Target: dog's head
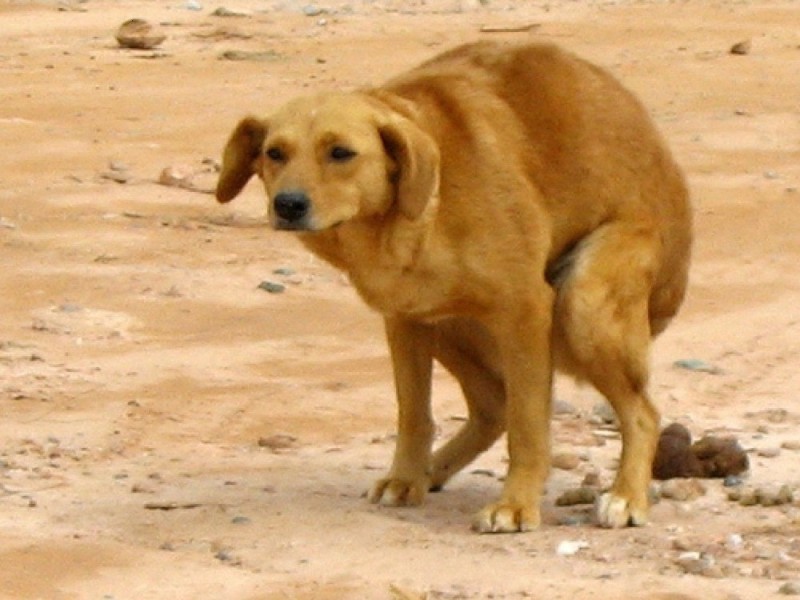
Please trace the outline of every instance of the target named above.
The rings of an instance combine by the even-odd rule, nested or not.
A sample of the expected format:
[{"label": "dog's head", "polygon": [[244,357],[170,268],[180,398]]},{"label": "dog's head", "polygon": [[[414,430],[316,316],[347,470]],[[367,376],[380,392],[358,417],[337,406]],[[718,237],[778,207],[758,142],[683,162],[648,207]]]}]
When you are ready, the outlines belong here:
[{"label": "dog's head", "polygon": [[359,93],[325,95],[296,99],[265,119],[247,117],[237,125],[226,146],[215,197],[221,202],[231,201],[255,173],[263,180],[269,200],[270,223],[277,229],[305,231],[321,231],[354,219],[384,215],[394,210],[407,219],[417,219],[422,215],[438,188],[439,152],[434,140],[411,120],[375,98]]}]

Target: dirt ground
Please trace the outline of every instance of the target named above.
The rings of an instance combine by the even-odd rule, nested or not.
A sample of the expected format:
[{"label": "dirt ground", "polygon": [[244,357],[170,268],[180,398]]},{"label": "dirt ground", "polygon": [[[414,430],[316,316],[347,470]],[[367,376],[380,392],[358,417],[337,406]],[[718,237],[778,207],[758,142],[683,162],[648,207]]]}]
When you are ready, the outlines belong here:
[{"label": "dirt ground", "polygon": [[[800,12],[794,0],[465,2],[455,0],[284,2],[240,0],[224,6],[245,16],[212,16],[219,4],[135,0],[41,3],[0,1],[0,174],[0,599],[337,599],[508,598],[621,600],[743,600],[778,597],[800,578],[800,501],[776,506],[743,506],[729,499],[721,481],[703,481],[706,493],[691,500],[661,499],[648,527],[608,532],[588,523],[589,506],[558,507],[555,498],[593,473],[609,484],[619,449],[618,434],[595,415],[596,394],[559,379],[553,447],[579,458],[577,468],[552,471],[540,531],[512,536],[480,536],[469,531],[470,515],[499,492],[505,457],[501,443],[418,509],[387,509],[368,505],[362,494],[390,462],[395,403],[380,320],[359,302],[346,279],[305,252],[290,235],[268,231],[261,189],[254,183],[229,207],[215,204],[213,166],[234,123],[247,112],[264,113],[298,93],[376,83],[456,43],[484,38],[555,41],[609,68],[643,98],[688,173],[696,209],[696,247],[690,292],[682,314],[654,347],[652,391],[666,421],[681,421],[698,437],[709,432],[735,436],[750,453],[751,469],[744,486],[800,489]],[[158,22],[168,38],[155,50],[122,50],[113,39],[116,28],[131,16]],[[438,372],[434,396],[442,437],[458,427],[465,413],[455,382]],[[194,175],[191,189],[157,184],[162,168],[181,165]],[[728,53],[734,42],[751,41],[746,55]],[[258,288],[265,281],[286,286],[280,294]]]}]

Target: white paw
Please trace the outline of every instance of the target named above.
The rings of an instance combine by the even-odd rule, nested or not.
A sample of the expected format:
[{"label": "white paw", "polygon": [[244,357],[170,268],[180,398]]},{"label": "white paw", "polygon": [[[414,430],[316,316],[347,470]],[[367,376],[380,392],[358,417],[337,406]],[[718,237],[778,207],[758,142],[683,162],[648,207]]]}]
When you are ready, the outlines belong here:
[{"label": "white paw", "polygon": [[486,507],[476,515],[473,520],[472,529],[480,533],[512,533],[529,531],[538,528],[540,521],[538,510],[528,506],[500,502]]},{"label": "white paw", "polygon": [[388,477],[377,481],[369,492],[367,496],[370,502],[386,506],[416,506],[422,504],[429,485],[428,481],[425,479],[417,481],[409,481]]},{"label": "white paw", "polygon": [[628,526],[641,526],[647,524],[647,509],[638,509],[634,508],[629,500],[621,496],[611,493],[607,493],[600,496],[596,502],[596,513],[598,522],[600,526],[610,528],[620,528]]}]

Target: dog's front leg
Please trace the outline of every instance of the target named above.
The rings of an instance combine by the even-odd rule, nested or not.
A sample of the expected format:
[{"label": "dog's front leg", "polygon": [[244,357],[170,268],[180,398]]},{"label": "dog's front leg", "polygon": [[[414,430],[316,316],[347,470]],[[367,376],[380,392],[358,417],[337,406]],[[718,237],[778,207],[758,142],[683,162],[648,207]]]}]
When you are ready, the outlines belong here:
[{"label": "dog's front leg", "polygon": [[388,475],[376,482],[368,496],[371,502],[391,506],[419,505],[430,487],[430,464],[434,427],[431,409],[431,386],[434,334],[432,327],[397,317],[385,319],[386,330],[393,366],[398,407],[398,434],[393,462]]},{"label": "dog's front leg", "polygon": [[550,428],[552,381],[552,361],[550,349],[552,302],[545,293],[539,301],[528,302],[517,310],[509,310],[495,320],[494,328],[502,365],[506,389],[506,421],[509,458],[509,467],[502,494],[498,502],[490,504],[477,514],[472,527],[482,533],[508,533],[536,529],[540,522],[540,501],[550,462]]}]

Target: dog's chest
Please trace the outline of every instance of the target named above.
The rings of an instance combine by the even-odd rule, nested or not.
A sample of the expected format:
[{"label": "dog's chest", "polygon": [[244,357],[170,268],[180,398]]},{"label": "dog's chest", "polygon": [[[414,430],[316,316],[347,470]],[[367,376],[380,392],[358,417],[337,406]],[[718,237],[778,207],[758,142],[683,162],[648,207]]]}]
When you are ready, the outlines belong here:
[{"label": "dog's chest", "polygon": [[435,321],[451,315],[453,310],[451,289],[439,274],[435,274],[423,269],[403,269],[392,266],[374,264],[366,267],[361,264],[358,269],[348,270],[348,274],[353,285],[367,304],[384,315],[403,315],[424,321]]}]

